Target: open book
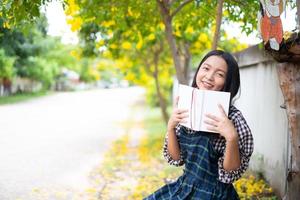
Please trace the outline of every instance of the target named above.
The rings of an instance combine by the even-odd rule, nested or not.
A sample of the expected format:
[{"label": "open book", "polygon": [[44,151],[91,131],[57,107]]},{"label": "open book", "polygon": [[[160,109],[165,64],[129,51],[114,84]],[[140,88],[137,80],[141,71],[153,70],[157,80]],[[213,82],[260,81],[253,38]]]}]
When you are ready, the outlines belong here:
[{"label": "open book", "polygon": [[221,113],[218,107],[218,104],[221,104],[225,111],[227,116],[228,116],[230,97],[230,93],[226,92],[206,90],[199,90],[199,89],[180,84],[179,87],[179,96],[178,109],[188,109],[188,118],[186,118],[187,123],[179,123],[182,125],[196,131],[202,131],[213,132],[206,129],[207,124],[203,122],[206,119],[210,119],[205,116],[205,114],[212,114],[216,116],[221,116]]}]

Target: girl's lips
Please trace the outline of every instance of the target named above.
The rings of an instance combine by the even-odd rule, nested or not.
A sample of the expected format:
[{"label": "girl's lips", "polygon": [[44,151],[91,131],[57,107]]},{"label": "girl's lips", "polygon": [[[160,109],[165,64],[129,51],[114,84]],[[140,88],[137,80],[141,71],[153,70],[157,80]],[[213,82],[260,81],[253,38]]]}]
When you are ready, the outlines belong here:
[{"label": "girl's lips", "polygon": [[202,80],[202,84],[203,84],[205,88],[212,88],[213,86],[213,85],[207,82],[203,81]]}]

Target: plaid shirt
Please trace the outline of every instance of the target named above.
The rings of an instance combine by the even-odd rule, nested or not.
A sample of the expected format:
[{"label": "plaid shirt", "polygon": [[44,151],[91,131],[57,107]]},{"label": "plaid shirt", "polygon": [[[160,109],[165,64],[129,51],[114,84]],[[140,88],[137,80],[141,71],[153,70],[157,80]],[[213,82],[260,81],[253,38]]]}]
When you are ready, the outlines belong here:
[{"label": "plaid shirt", "polygon": [[[226,183],[231,183],[240,178],[244,172],[245,172],[249,165],[250,158],[254,147],[253,143],[253,139],[251,131],[244,118],[241,112],[235,107],[231,104],[228,118],[232,121],[236,129],[239,136],[239,148],[241,163],[240,167],[238,169],[230,171],[226,171],[223,167],[225,149],[226,145],[226,141],[224,137],[220,136],[213,140],[213,146],[216,152],[221,155],[218,161],[219,170],[219,175],[218,177],[221,182]],[[167,146],[168,134],[166,134],[163,150],[163,154],[168,163],[175,166],[182,166],[184,163],[184,159],[181,153],[179,160],[173,160],[171,156],[168,151]],[[178,124],[175,131],[177,136],[181,127],[183,126],[179,125]],[[192,130],[187,129],[190,134],[194,134],[197,132]]]}]

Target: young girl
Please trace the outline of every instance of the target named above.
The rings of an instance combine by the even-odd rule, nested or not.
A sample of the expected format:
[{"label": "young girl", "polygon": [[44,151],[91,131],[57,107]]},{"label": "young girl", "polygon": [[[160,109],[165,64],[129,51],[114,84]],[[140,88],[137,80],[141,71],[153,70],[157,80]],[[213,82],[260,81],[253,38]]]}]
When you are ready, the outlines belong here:
[{"label": "young girl", "polygon": [[240,78],[238,65],[231,54],[218,50],[213,50],[206,55],[200,63],[193,80],[192,87],[204,90],[224,91],[231,92],[229,113],[227,117],[223,108],[219,104],[219,109],[222,114],[220,118],[207,112],[205,121],[207,128],[215,133],[199,131],[194,131],[179,124],[179,122],[184,122],[188,116],[187,110],[178,109],[177,105],[179,98],[176,99],[173,111],[168,123],[164,147],[164,156],[170,164],[177,166],[185,165],[182,175],[174,183],[167,184],[149,196],[145,198],[147,200],[160,199],[173,200],[195,199],[212,200],[234,200],[239,198],[232,184],[236,180],[240,178],[247,168],[249,163],[250,157],[253,151],[253,140],[251,132],[242,114],[236,107],[232,105],[232,100],[238,92],[240,85]]}]

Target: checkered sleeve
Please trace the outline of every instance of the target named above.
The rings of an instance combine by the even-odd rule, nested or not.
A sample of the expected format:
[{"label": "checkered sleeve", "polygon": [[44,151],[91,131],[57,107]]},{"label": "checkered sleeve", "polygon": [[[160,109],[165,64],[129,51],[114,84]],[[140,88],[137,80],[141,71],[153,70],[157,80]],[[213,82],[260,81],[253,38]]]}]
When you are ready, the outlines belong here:
[{"label": "checkered sleeve", "polygon": [[[168,134],[166,134],[166,136],[164,140],[163,151],[163,155],[167,162],[171,165],[177,166],[178,167],[183,165],[184,164],[183,155],[182,157],[182,152],[180,152],[180,159],[178,160],[174,160],[171,156],[168,150],[168,146],[167,148],[168,142]],[[178,143],[179,143],[179,139],[178,137],[181,125],[177,125],[175,129],[175,131],[177,138]]]},{"label": "checkered sleeve", "polygon": [[222,155],[219,159],[218,161],[219,171],[219,180],[222,182],[227,183],[231,183],[239,179],[242,175],[247,169],[249,165],[250,158],[253,151],[254,146],[253,143],[253,138],[251,132],[251,131],[240,111],[236,109],[236,110],[229,115],[229,117],[232,121],[236,129],[239,136],[239,150],[240,154],[241,164],[239,168],[235,170],[227,171],[223,168],[224,156],[225,151],[226,143],[225,139],[220,137],[220,138],[215,141],[215,149]]}]

